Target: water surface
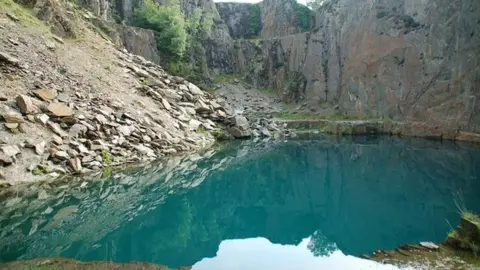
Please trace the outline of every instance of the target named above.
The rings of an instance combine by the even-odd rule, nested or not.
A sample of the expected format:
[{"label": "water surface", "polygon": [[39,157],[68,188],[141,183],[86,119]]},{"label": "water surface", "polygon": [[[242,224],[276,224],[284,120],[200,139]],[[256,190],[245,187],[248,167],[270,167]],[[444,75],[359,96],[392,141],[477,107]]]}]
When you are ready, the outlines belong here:
[{"label": "water surface", "polygon": [[46,183],[20,191],[5,191],[0,194],[0,262],[45,257],[68,257],[83,261],[113,261],[118,262],[141,261],[164,264],[170,267],[189,266],[199,270],[208,269],[390,269],[393,268],[358,258],[361,254],[367,254],[379,249],[393,249],[402,244],[424,241],[441,242],[451,228],[459,222],[459,207],[480,213],[480,149],[472,145],[461,145],[416,139],[399,139],[384,137],[359,137],[354,139],[339,139],[333,138],[275,143],[243,143],[198,155],[171,158],[163,162],[113,175],[110,180],[85,181],[77,179],[62,183]]}]

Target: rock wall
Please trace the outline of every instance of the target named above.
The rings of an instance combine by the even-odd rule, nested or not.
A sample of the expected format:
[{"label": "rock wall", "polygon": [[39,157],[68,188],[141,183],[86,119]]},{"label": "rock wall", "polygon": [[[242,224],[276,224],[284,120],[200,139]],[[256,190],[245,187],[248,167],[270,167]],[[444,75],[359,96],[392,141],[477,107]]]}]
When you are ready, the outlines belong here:
[{"label": "rock wall", "polygon": [[262,28],[261,33],[261,38],[268,38],[277,37],[299,33],[301,32],[298,26],[295,10],[295,1],[289,0],[265,0],[260,3],[261,11]]},{"label": "rock wall", "polygon": [[256,5],[247,3],[232,3],[222,2],[220,3],[216,3],[216,7],[222,19],[228,27],[229,33],[233,38],[239,38],[246,37],[250,35],[249,29],[251,22],[252,18],[251,9]]},{"label": "rock wall", "polygon": [[155,63],[160,63],[161,59],[159,52],[158,53],[154,32],[150,30],[134,27],[122,25],[116,25],[116,31],[118,34],[119,40],[115,43],[119,43],[122,45],[130,52],[134,54],[142,56],[147,59]]},{"label": "rock wall", "polygon": [[473,0],[450,1],[444,0],[427,0],[423,1],[405,0],[400,1],[386,0],[359,1],[355,0],[332,0],[317,11],[315,29],[310,32],[266,40],[262,42],[244,41],[236,43],[235,60],[237,72],[251,74],[246,78],[260,86],[275,88],[285,101],[307,102],[313,105],[336,104],[343,114],[370,118],[383,116],[399,120],[419,121],[467,131],[480,132],[480,106],[478,102],[480,95],[480,33],[476,30],[480,25],[480,2]]}]

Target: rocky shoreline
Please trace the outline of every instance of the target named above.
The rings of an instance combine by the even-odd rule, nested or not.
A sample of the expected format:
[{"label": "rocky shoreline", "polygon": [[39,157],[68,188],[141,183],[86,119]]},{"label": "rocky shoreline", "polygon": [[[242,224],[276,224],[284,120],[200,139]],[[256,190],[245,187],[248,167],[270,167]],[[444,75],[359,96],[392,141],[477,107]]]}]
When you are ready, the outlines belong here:
[{"label": "rocky shoreline", "polygon": [[480,218],[476,215],[464,211],[461,218],[461,224],[449,234],[444,242],[438,245],[430,242],[423,242],[413,245],[409,244],[401,246],[392,251],[379,250],[370,255],[362,255],[363,258],[373,260],[382,263],[404,266],[414,267],[416,269],[463,269],[467,270],[480,269],[480,263],[478,246],[480,243]]},{"label": "rocky shoreline", "polygon": [[[203,91],[195,85],[180,77],[170,75],[159,65],[117,47],[90,30],[79,21],[77,27],[83,30],[84,40],[66,40],[51,34],[44,35],[42,23],[21,7],[17,7],[0,14],[0,90],[0,179],[3,185],[54,178],[60,175],[104,170],[125,164],[148,162],[162,157],[201,150],[213,145],[217,139],[246,138],[261,131],[261,125],[257,131],[251,129],[249,121],[241,113],[235,112],[225,100]],[[31,20],[40,25],[26,31],[23,24]]]}]

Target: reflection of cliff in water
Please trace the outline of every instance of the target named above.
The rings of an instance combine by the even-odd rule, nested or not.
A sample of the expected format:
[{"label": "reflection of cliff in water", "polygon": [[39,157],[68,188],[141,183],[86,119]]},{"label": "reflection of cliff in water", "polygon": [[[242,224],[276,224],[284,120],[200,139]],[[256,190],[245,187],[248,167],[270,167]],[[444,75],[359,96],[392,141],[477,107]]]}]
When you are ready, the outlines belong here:
[{"label": "reflection of cliff in water", "polygon": [[[146,261],[176,266],[191,265],[205,257],[214,257],[221,240],[264,236],[274,243],[297,244],[304,238],[313,235],[309,247],[315,255],[326,255],[336,246],[346,254],[359,255],[379,248],[392,249],[401,244],[424,240],[441,241],[449,228],[445,219],[453,223],[458,220],[454,201],[456,192],[460,191],[467,207],[480,207],[480,199],[476,194],[480,188],[480,149],[470,150],[453,145],[421,140],[400,140],[385,138],[368,140],[359,138],[354,141],[296,141],[261,149],[230,150],[199,160],[182,160],[172,168],[151,169],[123,176],[113,184],[109,182],[89,182],[86,187],[77,186],[48,204],[56,211],[46,216],[39,214],[24,220],[15,220],[13,214],[1,221],[2,239],[0,246],[0,260],[58,255],[72,257],[81,260]],[[12,226],[19,222],[13,233],[4,233],[6,226]],[[16,208],[10,205],[10,209],[24,213],[30,205]],[[67,196],[69,205],[77,207],[65,210],[66,201],[60,201]],[[189,188],[196,185],[202,177],[207,180],[197,187]],[[36,212],[45,211],[45,205]],[[170,179],[165,182],[158,179]]]}]

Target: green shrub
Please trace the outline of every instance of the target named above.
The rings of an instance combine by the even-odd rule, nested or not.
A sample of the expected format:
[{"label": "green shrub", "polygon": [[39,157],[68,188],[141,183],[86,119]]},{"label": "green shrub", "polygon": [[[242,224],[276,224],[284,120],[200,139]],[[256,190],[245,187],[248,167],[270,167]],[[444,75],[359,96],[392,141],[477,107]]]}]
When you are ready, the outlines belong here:
[{"label": "green shrub", "polygon": [[111,165],[113,161],[113,157],[109,152],[109,151],[105,149],[103,150],[102,151],[102,159],[104,163],[108,166],[110,166]]},{"label": "green shrub", "polygon": [[261,20],[261,13],[260,6],[257,4],[251,4],[249,8],[250,10],[249,15],[250,13],[250,18],[247,35],[247,38],[250,38],[255,37],[259,35],[262,27]]},{"label": "green shrub", "polygon": [[155,34],[158,50],[166,55],[166,56],[174,58],[181,58],[185,52],[187,44],[187,37],[185,20],[178,3],[168,3],[168,5],[160,6],[151,0],[145,0],[143,6],[134,10],[133,20],[132,22],[134,26],[153,30]]}]

